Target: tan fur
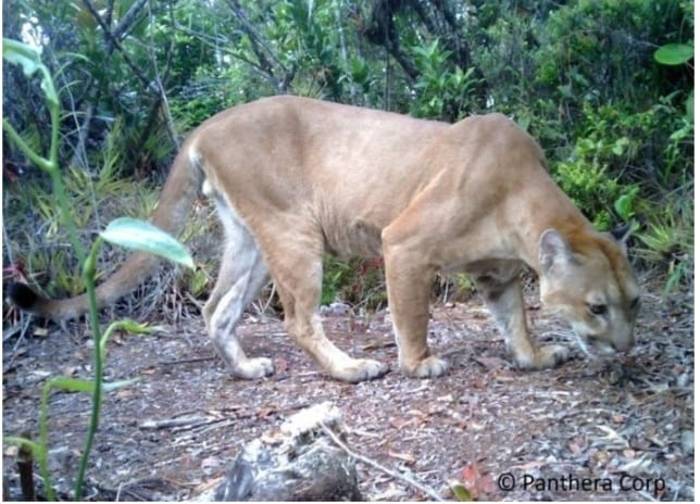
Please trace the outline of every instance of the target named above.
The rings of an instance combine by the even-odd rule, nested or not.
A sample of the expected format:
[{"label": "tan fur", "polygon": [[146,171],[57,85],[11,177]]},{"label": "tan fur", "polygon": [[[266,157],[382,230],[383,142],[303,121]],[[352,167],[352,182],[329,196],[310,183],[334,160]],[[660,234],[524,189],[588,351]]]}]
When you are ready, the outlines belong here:
[{"label": "tan fur", "polygon": [[[192,197],[192,185],[203,178],[223,220],[227,241],[217,284],[203,312],[214,345],[235,374],[251,379],[273,372],[269,358],[248,359],[238,343],[234,329],[242,311],[270,275],[275,282],[285,311],[285,325],[289,333],[332,377],[353,382],[376,377],[386,372],[386,366],[372,360],[350,358],[325,337],[318,312],[324,250],[341,255],[384,256],[389,303],[399,349],[399,366],[409,376],[426,377],[444,374],[447,363],[430,354],[426,341],[430,286],[437,272],[471,272],[509,343],[517,363],[526,368],[550,368],[566,356],[564,347],[537,347],[528,334],[518,280],[520,264],[530,265],[540,276],[543,303],[566,317],[581,335],[625,351],[631,346],[638,287],[623,251],[611,238],[596,231],[546,173],[541,148],[503,114],[470,117],[452,125],[394,114],[295,97],[274,97],[229,109],[209,119],[191,134],[176,162],[153,221],[173,231]],[[108,279],[99,296],[103,303],[113,301],[141,281],[150,264],[136,264],[132,261],[117,273],[125,288]],[[60,301],[45,301],[41,312],[48,316],[74,316],[85,309],[84,298]],[[590,304],[605,304],[608,313],[601,317],[590,313]]]}]

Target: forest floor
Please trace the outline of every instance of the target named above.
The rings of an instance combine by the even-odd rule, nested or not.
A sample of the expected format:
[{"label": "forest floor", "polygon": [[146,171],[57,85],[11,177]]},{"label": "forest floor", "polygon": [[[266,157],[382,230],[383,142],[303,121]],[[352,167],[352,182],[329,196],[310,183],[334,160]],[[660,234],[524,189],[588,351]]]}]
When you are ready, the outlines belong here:
[{"label": "forest floor", "polygon": [[[693,436],[694,384],[693,293],[678,293],[663,300],[655,287],[643,296],[638,329],[639,344],[627,355],[588,361],[571,342],[573,359],[556,369],[529,373],[513,368],[493,322],[480,301],[434,306],[429,342],[436,353],[447,357],[452,367],[447,376],[430,380],[407,379],[396,370],[397,353],[387,312],[381,310],[365,320],[348,314],[327,316],[324,323],[330,339],[356,356],[366,356],[389,363],[393,370],[382,379],[355,385],[337,382],[324,375],[286,335],[278,319],[247,316],[239,329],[248,355],[273,357],[277,372],[267,380],[245,381],[232,378],[214,353],[199,318],[148,336],[118,335],[110,345],[106,375],[109,381],[138,377],[138,384],[107,394],[88,475],[88,494],[98,500],[191,500],[217,483],[245,443],[280,425],[287,416],[317,402],[331,401],[342,409],[350,448],[396,471],[408,474],[448,499],[455,499],[448,482],[460,481],[480,500],[694,500]],[[36,438],[39,400],[42,383],[52,375],[90,376],[91,346],[84,325],[72,325],[68,331],[53,326],[17,342],[16,334],[4,340],[3,375],[3,432],[8,436],[28,431]],[[55,484],[65,499],[71,490],[90,412],[89,398],[84,394],[55,393],[50,400],[50,462]],[[358,462],[359,485],[366,500],[424,500],[428,497],[398,479]],[[533,298],[527,313],[539,341],[565,341],[563,325],[543,315]],[[4,478],[10,497],[20,498],[15,447],[4,446]],[[516,486],[511,492],[499,488],[498,482],[509,485],[511,474]]]}]

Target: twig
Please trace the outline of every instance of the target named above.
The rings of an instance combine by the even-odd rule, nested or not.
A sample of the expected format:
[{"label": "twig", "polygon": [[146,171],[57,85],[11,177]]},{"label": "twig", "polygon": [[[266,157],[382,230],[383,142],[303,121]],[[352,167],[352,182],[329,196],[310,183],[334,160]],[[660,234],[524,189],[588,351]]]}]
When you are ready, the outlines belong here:
[{"label": "twig", "polygon": [[136,0],[121,18],[118,24],[112,33],[115,39],[121,40],[126,33],[136,24],[136,19],[148,0]]},{"label": "twig", "polygon": [[159,365],[164,366],[168,366],[184,364],[202,362],[206,361],[215,360],[216,356],[213,355],[211,356],[195,358],[170,361],[163,361],[158,363]]},{"label": "twig", "polygon": [[201,311],[204,307],[204,303],[198,300],[188,291],[187,290],[184,294],[187,299],[195,306]]},{"label": "twig", "polygon": [[653,496],[648,492],[643,490],[639,490],[638,493],[640,495],[649,501],[657,501],[660,499],[658,499]]},{"label": "twig", "polygon": [[20,321],[12,326],[7,329],[4,329],[3,332],[2,339],[3,343],[8,341],[18,332],[22,329]]},{"label": "twig", "polygon": [[108,0],[108,3],[106,15],[105,17],[107,27],[111,27],[114,7],[114,0]]},{"label": "twig", "polygon": [[272,283],[272,287],[268,298],[266,303],[261,308],[259,302],[256,302],[254,306],[259,316],[264,317],[266,313],[272,302],[274,295],[276,291],[275,283]]},{"label": "twig", "polygon": [[203,428],[209,426],[221,424],[225,422],[228,425],[232,425],[236,423],[239,419],[238,417],[230,418],[225,417],[221,418],[212,418],[207,420],[203,420],[189,425],[184,425],[175,427],[171,430],[174,434],[186,431],[192,431],[199,432]]},{"label": "twig", "polygon": [[[345,40],[343,27],[341,21],[341,15],[339,2],[338,0],[334,0],[334,5],[335,17],[341,52],[341,58],[343,65],[343,72],[349,73],[348,57],[347,52],[347,48]],[[350,103],[355,105],[355,100],[356,92],[354,80],[350,78],[349,82],[350,92]]]},{"label": "twig", "polygon": [[[278,92],[287,92],[290,84],[296,72],[296,67],[289,69],[282,63],[275,53],[258,32],[250,21],[245,11],[238,0],[227,0],[228,5],[237,19],[243,31],[247,36],[251,43],[251,47],[259,62],[259,65],[268,76],[270,80],[276,88]],[[279,68],[284,76],[281,80],[275,70],[275,65]]]},{"label": "twig", "polygon": [[19,336],[12,349],[11,357],[6,366],[6,370],[11,369],[16,359],[20,354],[18,350],[23,341],[28,330],[30,325],[30,317],[22,317],[20,322],[21,326],[21,331]]},{"label": "twig", "polygon": [[272,65],[262,52],[258,49],[263,48],[279,67],[286,71],[286,68],[276,56],[274,52],[258,33],[256,31],[253,25],[249,20],[243,8],[238,0],[228,0],[229,6],[241,23],[243,29],[253,44],[254,50],[264,66],[272,69]]},{"label": "twig", "polygon": [[[174,121],[171,113],[170,108],[158,67],[153,48],[154,45],[153,34],[151,30],[150,39],[150,44],[148,44],[148,53],[152,63],[154,72],[156,86],[161,99],[161,109],[163,114],[167,132],[170,139],[176,149],[180,149],[180,141],[177,134]],[[148,14],[150,23],[154,24],[150,0],[148,0],[147,5]],[[171,40],[170,51],[172,49],[174,38]]]},{"label": "twig", "polygon": [[[200,425],[204,422],[208,422],[212,419],[208,417],[198,416],[197,417],[173,418],[162,420],[147,420],[139,425],[139,429],[144,429],[155,430],[173,427],[191,426],[192,427]],[[224,419],[216,419],[220,421]]]},{"label": "twig", "polygon": [[409,476],[401,474],[385,467],[371,459],[353,452],[346,444],[342,442],[332,430],[325,424],[321,422],[321,427],[326,434],[342,449],[349,455],[355,459],[360,461],[377,469],[395,478],[403,481],[416,488],[436,501],[445,501],[440,495],[430,488],[418,482]]},{"label": "twig", "polygon": [[370,350],[379,349],[383,348],[387,348],[396,346],[396,343],[393,341],[380,342],[374,341],[376,342],[371,342],[366,344],[361,347],[363,351]]},{"label": "twig", "polygon": [[127,65],[131,69],[133,73],[142,83],[146,89],[158,95],[158,90],[154,83],[152,83],[132,60],[121,44],[121,43],[110,30],[90,0],[83,0],[84,3],[95,20],[96,20],[103,30],[108,48],[114,47],[119,51]]},{"label": "twig", "polygon": [[390,111],[390,88],[391,76],[390,53],[389,49],[388,26],[388,22],[384,25],[385,31],[385,77],[384,100],[384,110]]},{"label": "twig", "polygon": [[213,37],[207,34],[193,30],[179,24],[174,24],[173,27],[175,30],[195,36],[202,42],[207,45],[249,65],[262,76],[266,78],[269,78],[269,73],[258,64],[243,56],[237,52],[229,49],[225,46],[217,45],[216,42],[219,42],[223,44],[232,44],[231,40],[221,37]]},{"label": "twig", "polygon": [[462,347],[464,348],[460,348],[446,352],[440,353],[440,357],[445,359],[454,355],[470,351],[472,349],[468,347]]}]

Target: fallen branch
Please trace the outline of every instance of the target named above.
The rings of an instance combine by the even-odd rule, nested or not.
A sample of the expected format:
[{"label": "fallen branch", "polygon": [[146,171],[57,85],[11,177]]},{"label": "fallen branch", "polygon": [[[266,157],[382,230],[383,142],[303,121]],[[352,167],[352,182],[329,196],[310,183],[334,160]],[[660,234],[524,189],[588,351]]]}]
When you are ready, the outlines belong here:
[{"label": "fallen branch", "polygon": [[398,473],[362,455],[358,454],[353,451],[342,441],[338,437],[332,430],[323,423],[320,425],[324,432],[342,449],[349,455],[354,458],[389,475],[394,478],[401,480],[416,488],[434,500],[441,502],[445,500],[436,492],[430,488],[418,482],[409,476]]},{"label": "fallen branch", "polygon": [[362,346],[362,350],[366,351],[367,350],[372,350],[376,349],[387,348],[396,346],[396,343],[393,341],[388,341],[384,342],[378,341],[370,342]]},{"label": "fallen branch", "polygon": [[197,417],[173,418],[162,420],[147,420],[140,424],[139,429],[159,429],[186,426],[195,426],[200,425],[204,422],[208,422],[212,419],[208,417],[199,416]]}]

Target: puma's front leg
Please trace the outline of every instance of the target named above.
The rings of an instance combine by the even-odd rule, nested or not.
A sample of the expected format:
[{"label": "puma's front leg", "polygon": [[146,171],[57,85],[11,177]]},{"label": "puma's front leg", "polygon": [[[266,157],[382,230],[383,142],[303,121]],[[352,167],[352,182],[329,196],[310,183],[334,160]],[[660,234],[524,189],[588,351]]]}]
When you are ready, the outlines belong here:
[{"label": "puma's front leg", "polygon": [[[298,343],[325,371],[338,380],[355,383],[380,377],[388,372],[388,366],[375,360],[352,358],[340,349],[326,337],[318,310],[321,295],[323,271],[321,253],[313,254],[308,252],[314,248],[299,245],[301,233],[297,230],[288,240],[268,252],[271,273],[275,276],[277,289],[285,312],[285,327]],[[275,235],[277,240],[285,234],[281,229]]]},{"label": "puma's front leg", "polygon": [[402,371],[409,376],[423,378],[440,376],[446,372],[448,367],[445,361],[431,355],[427,343],[427,329],[429,317],[429,305],[430,287],[435,275],[435,269],[423,265],[400,247],[384,246],[388,299],[399,356],[399,364]]},{"label": "puma's front leg", "polygon": [[477,287],[483,296],[501,331],[504,336],[518,366],[524,369],[541,369],[552,368],[568,358],[568,352],[565,347],[558,345],[549,345],[538,348],[531,339],[528,333],[522,295],[516,272],[513,276],[506,280],[489,276],[481,276],[476,278]]}]

